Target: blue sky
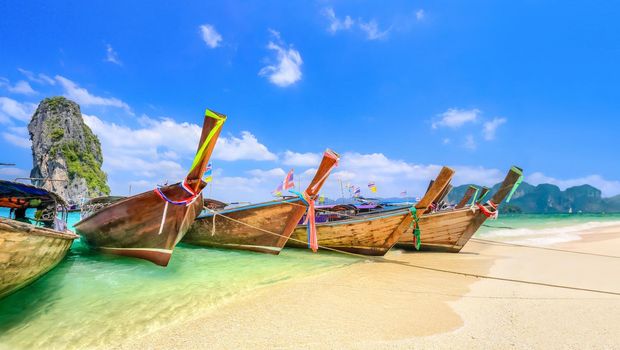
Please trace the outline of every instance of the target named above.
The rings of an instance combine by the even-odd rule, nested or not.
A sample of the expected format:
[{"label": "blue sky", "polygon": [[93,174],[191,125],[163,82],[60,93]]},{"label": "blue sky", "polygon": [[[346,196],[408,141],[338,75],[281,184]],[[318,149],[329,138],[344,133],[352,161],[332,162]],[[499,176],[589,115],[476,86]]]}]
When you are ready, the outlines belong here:
[{"label": "blue sky", "polygon": [[9,178],[27,174],[32,165],[26,126],[37,103],[46,96],[64,95],[80,103],[86,121],[102,141],[106,170],[114,193],[125,194],[130,182],[135,189],[146,190],[158,183],[182,177],[191,160],[204,108],[209,107],[229,116],[213,159],[215,178],[212,195],[228,200],[264,200],[290,168],[306,183],[321,152],[329,147],[344,155],[341,164],[325,189],[331,197],[339,193],[337,177],[366,189],[368,181],[376,181],[380,195],[420,194],[442,164],[457,168],[456,183],[474,182],[487,185],[499,181],[511,164],[522,166],[530,183],[551,182],[563,188],[588,182],[602,189],[605,196],[620,194],[620,167],[617,161],[620,100],[620,51],[618,5],[569,2],[424,2],[406,1],[372,2],[345,1],[283,2],[184,2],[183,6],[167,2],[32,2],[0,3],[0,131],[1,162],[17,163],[15,168],[0,168],[0,177]]}]

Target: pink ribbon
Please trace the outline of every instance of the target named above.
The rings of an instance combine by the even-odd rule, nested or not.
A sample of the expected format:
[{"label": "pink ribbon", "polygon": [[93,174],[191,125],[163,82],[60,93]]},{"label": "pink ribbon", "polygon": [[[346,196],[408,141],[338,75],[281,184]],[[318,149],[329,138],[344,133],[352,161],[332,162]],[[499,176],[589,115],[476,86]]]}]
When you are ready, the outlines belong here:
[{"label": "pink ribbon", "polygon": [[315,211],[315,200],[310,198],[305,192],[304,197],[308,204],[308,208],[304,224],[307,225],[307,234],[308,246],[313,252],[317,252],[318,248],[318,239],[316,230]]}]

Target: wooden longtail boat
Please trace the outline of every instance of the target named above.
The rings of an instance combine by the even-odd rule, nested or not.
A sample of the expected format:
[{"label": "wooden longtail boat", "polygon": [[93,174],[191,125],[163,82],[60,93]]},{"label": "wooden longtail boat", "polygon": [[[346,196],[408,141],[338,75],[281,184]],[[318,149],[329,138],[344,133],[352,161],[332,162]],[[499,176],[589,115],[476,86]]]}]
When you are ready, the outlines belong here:
[{"label": "wooden longtail boat", "polygon": [[[0,218],[0,298],[5,296],[29,284],[56,266],[66,255],[72,243],[78,236],[66,229],[66,222],[57,219],[57,211],[60,207],[62,211],[62,216],[66,221],[66,204],[60,197],[44,189],[19,183],[0,180],[0,207],[10,208],[12,218]],[[36,210],[35,219],[30,219],[25,216],[27,208]]]},{"label": "wooden longtail boat", "polygon": [[174,247],[183,237],[203,207],[202,190],[206,185],[202,178],[223,124],[226,120],[226,116],[207,109],[197,153],[194,159],[191,169],[183,182],[167,186],[115,201],[111,201],[100,209],[93,212],[75,225],[76,230],[88,245],[103,252],[108,253],[145,259],[162,266],[167,266]]},{"label": "wooden longtail boat", "polygon": [[[279,254],[282,248],[306,211],[309,203],[302,197],[291,198],[214,211],[210,210],[205,214],[201,215],[191,227],[182,241],[196,245],[246,250],[274,254]],[[331,150],[327,150],[315,175],[302,196],[314,200],[338,160],[339,156]]]},{"label": "wooden longtail boat", "polygon": [[[405,232],[411,232],[411,225],[414,220],[413,211],[415,210],[417,216],[421,216],[444,189],[454,174],[452,169],[444,167],[433,184],[422,199],[414,207],[388,211],[359,215],[352,218],[330,222],[316,224],[317,233],[319,246],[360,254],[380,256],[385,255]],[[305,226],[297,226],[286,246],[301,248],[307,247],[308,237]]]},{"label": "wooden longtail boat", "polygon": [[[441,211],[434,213],[427,214],[420,218],[419,223],[421,231],[421,248],[429,250],[442,250],[450,252],[459,252],[468,241],[492,213],[497,209],[493,207],[497,207],[520,181],[522,177],[522,170],[517,167],[512,167],[505,178],[501,186],[491,199],[485,204],[477,203],[475,206],[458,209]],[[413,249],[413,243],[410,231],[402,235],[396,247]]]},{"label": "wooden longtail boat", "polygon": [[462,199],[457,204],[454,208],[455,209],[460,209],[464,207],[471,199],[474,195],[478,189],[474,186],[470,185],[466,191]]}]

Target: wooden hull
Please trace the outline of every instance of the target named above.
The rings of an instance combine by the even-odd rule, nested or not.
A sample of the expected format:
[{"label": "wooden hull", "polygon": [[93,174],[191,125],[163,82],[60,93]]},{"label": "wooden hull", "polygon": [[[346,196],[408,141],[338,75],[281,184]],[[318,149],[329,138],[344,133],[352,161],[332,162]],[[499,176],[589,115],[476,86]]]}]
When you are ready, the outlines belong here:
[{"label": "wooden hull", "polygon": [[[306,206],[299,198],[269,202],[235,208],[218,212],[221,216],[216,214],[214,219],[213,214],[203,215],[195,221],[183,239],[186,243],[203,246],[245,250],[273,254],[279,254],[294,229],[306,211]],[[267,231],[279,234],[277,235],[265,231]]]},{"label": "wooden hull", "polygon": [[[486,220],[486,216],[477,208],[463,208],[449,211],[427,214],[421,217],[419,221],[421,233],[421,250],[436,250],[452,252],[459,252],[467,242]],[[400,248],[414,249],[412,234],[411,229],[402,235],[396,246]]]},{"label": "wooden hull", "polygon": [[64,233],[0,217],[0,298],[5,296],[29,284],[56,266],[66,255],[74,239],[78,236],[68,231]]},{"label": "wooden hull", "polygon": [[[94,249],[98,249],[106,253],[145,259],[162,266],[167,266],[175,246],[183,237],[202,209],[202,195],[198,196],[195,201],[187,206],[169,204],[161,198],[152,190],[138,195],[121,200],[101,210],[82,220],[75,225],[77,233],[83,237],[84,242]],[[178,185],[171,185],[162,189],[166,196],[175,200],[188,196]]]},{"label": "wooden hull", "polygon": [[[320,223],[316,225],[319,246],[365,255],[382,256],[392,247],[409,227],[413,219],[408,209],[386,213],[362,215],[352,219],[337,221],[329,223]],[[299,248],[307,248],[307,235],[306,226],[299,225],[293,232],[286,245]]]}]

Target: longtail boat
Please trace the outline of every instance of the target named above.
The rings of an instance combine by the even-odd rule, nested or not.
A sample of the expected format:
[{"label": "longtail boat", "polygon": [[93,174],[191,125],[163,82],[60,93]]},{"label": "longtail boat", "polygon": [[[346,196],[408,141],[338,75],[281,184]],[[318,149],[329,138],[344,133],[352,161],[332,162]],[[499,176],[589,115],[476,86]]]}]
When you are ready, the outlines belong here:
[{"label": "longtail boat", "polygon": [[[211,209],[199,216],[184,238],[183,242],[196,245],[245,250],[274,254],[278,254],[310,205],[314,201],[332,169],[337,164],[339,157],[335,152],[327,149],[314,177],[303,194],[296,197],[261,203],[241,206],[228,209],[215,210]],[[210,204],[216,203],[213,201],[204,201]]]},{"label": "longtail boat", "polygon": [[[470,207],[464,207],[459,209],[440,211],[422,216],[419,221],[419,225],[421,232],[421,248],[428,250],[441,250],[451,252],[459,252],[468,241],[487,219],[498,214],[497,209],[499,205],[504,199],[516,190],[522,179],[522,169],[512,166],[500,187],[490,200],[483,204],[480,200]],[[401,237],[396,246],[400,248],[413,248],[414,244],[409,233],[404,233]]]},{"label": "longtail boat", "polygon": [[[346,219],[316,224],[317,236],[319,246],[360,254],[380,256],[385,255],[405,232],[411,232],[411,228],[417,224],[418,216],[422,216],[431,204],[445,188],[454,174],[452,169],[444,167],[440,172],[435,181],[420,201],[410,208],[406,208],[382,212],[364,214]],[[287,243],[287,246],[303,248],[308,246],[309,236],[304,226],[297,226]]]},{"label": "longtail boat", "polygon": [[202,191],[206,184],[202,178],[223,124],[227,116],[207,109],[197,152],[190,171],[183,181],[176,184],[163,186],[147,192],[117,200],[99,200],[100,208],[91,212],[75,225],[76,231],[90,247],[108,253],[145,259],[162,266],[167,266],[174,247],[183,237],[203,207]]},{"label": "longtail boat", "polygon": [[472,185],[470,185],[467,189],[462,198],[456,205],[453,209],[460,209],[464,207],[467,205],[474,195],[478,190],[479,189]]},{"label": "longtail boat", "polygon": [[[56,266],[66,255],[72,243],[78,236],[68,230],[66,223],[66,204],[59,196],[44,189],[20,183],[0,180],[0,207],[6,208],[10,210],[8,218],[0,217],[0,298],[5,296],[29,284]],[[26,216],[27,211],[36,211],[32,218]],[[60,208],[61,218],[56,217]]]}]

